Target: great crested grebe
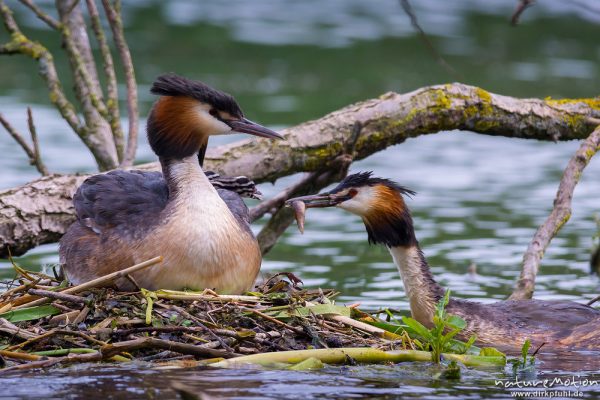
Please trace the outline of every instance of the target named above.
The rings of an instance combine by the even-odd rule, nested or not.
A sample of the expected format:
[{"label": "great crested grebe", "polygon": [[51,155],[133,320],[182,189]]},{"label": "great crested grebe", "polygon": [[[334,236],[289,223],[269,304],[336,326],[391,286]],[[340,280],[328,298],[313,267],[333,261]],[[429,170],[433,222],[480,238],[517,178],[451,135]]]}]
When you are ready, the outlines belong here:
[{"label": "great crested grebe", "polygon": [[[351,174],[332,190],[326,193],[289,199],[287,205],[304,203],[305,208],[336,206],[361,217],[367,230],[369,243],[385,245],[389,250],[402,278],[406,294],[409,300],[412,316],[424,325],[431,327],[436,304],[444,294],[444,290],[435,280],[415,235],[411,214],[404,201],[403,195],[414,195],[414,192],[390,180],[372,177],[370,172]],[[517,353],[527,338],[531,339],[533,349],[545,343],[547,349],[600,349],[600,311],[588,306],[569,301],[526,300],[522,301],[499,301],[488,305],[466,300],[451,298],[447,306],[448,313],[460,316],[467,322],[467,327],[460,335],[465,340],[475,333],[478,344],[495,346],[510,353]]]},{"label": "great crested grebe", "polygon": [[[209,136],[241,132],[263,137],[282,139],[281,135],[246,119],[234,98],[201,82],[189,80],[172,74],[158,76],[150,91],[161,96],[154,105],[148,118],[147,133],[151,148],[158,155],[164,177],[159,173],[136,171],[116,171],[89,177],[73,196],[78,220],[72,224],[60,242],[60,262],[69,280],[76,285],[160,255],[164,257],[162,265],[135,273],[132,278],[140,287],[151,289],[215,289],[223,293],[240,293],[251,288],[260,268],[261,254],[258,244],[249,227],[247,207],[236,193],[224,190],[216,191],[200,166]],[[115,284],[120,290],[134,289],[133,282],[123,279]]]}]

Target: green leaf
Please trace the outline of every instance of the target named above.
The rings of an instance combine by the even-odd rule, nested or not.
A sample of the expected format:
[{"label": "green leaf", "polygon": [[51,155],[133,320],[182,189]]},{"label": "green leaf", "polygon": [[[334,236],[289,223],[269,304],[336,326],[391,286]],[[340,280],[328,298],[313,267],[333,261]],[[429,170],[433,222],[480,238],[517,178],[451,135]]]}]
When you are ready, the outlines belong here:
[{"label": "green leaf", "polygon": [[423,325],[419,322],[412,318],[403,316],[402,320],[405,324],[416,332],[416,334],[420,336],[429,341],[433,340],[433,336],[431,332]]},{"label": "green leaf", "polygon": [[528,353],[531,346],[531,342],[530,339],[526,339],[522,347],[521,352],[523,360],[523,364],[527,363],[526,362]]},{"label": "green leaf", "polygon": [[371,316],[366,318],[362,318],[358,319],[360,321],[387,331],[394,334],[400,335],[406,330],[404,326],[400,325],[392,324],[391,323],[372,318]]},{"label": "green leaf", "polygon": [[448,288],[445,293],[444,297],[440,299],[436,306],[436,314],[440,319],[444,319],[445,313],[445,308],[447,305],[449,301],[450,294],[450,290]]},{"label": "green leaf", "polygon": [[455,337],[460,331],[460,329],[456,329],[447,333],[447,334],[443,336],[443,339],[444,343]]},{"label": "green leaf", "polygon": [[483,347],[485,348],[481,348],[479,355],[481,356],[492,357],[502,357],[506,358],[506,355],[495,348],[491,347]]},{"label": "green leaf", "polygon": [[287,368],[291,370],[301,371],[321,369],[325,367],[324,366],[323,362],[319,359],[312,357],[306,359]]},{"label": "green leaf", "polygon": [[454,315],[448,315],[444,322],[448,326],[452,328],[461,330],[465,328],[467,325],[465,320],[458,316]]},{"label": "green leaf", "polygon": [[347,307],[330,304],[318,304],[313,306],[307,307],[301,307],[291,310],[284,310],[273,312],[265,312],[265,314],[269,315],[276,318],[289,318],[293,316],[297,316],[304,317],[309,316],[311,313],[315,315],[333,314],[338,315],[349,317],[351,316],[351,309]]},{"label": "green leaf", "polygon": [[43,305],[39,306],[26,308],[10,311],[0,314],[0,318],[3,318],[11,322],[17,322],[33,320],[39,319],[48,316],[60,314],[62,312],[58,309],[50,305]]}]

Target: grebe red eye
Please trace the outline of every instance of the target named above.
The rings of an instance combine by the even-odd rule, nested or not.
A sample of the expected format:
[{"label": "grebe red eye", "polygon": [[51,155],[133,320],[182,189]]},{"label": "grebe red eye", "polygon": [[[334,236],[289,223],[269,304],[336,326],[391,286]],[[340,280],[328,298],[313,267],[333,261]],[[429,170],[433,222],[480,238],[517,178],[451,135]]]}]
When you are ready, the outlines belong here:
[{"label": "grebe red eye", "polygon": [[355,189],[350,189],[348,193],[348,195],[351,197],[353,197],[359,192]]},{"label": "grebe red eye", "polygon": [[214,117],[218,117],[219,113],[218,112],[215,108],[211,108],[208,113]]}]

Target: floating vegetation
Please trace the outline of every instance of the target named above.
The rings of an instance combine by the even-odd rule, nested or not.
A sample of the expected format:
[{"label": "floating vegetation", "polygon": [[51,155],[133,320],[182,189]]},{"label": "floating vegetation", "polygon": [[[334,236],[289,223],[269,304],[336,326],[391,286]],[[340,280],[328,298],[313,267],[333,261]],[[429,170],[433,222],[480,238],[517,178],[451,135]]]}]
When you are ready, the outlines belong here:
[{"label": "floating vegetation", "polygon": [[56,278],[15,267],[17,278],[0,288],[0,373],[74,363],[108,361],[115,362],[146,361],[162,366],[184,366],[209,365],[216,367],[237,367],[248,364],[298,370],[319,369],[325,364],[361,363],[434,362],[445,360],[471,366],[504,366],[507,360],[502,353],[473,346],[474,337],[466,343],[454,339],[454,335],[464,327],[465,322],[445,313],[443,299],[438,307],[435,327],[429,330],[411,318],[404,318],[404,323],[399,323],[388,310],[384,310],[385,320],[378,317],[382,312],[366,313],[353,306],[343,306],[335,304],[336,291],[323,289],[307,290],[298,287],[299,280],[291,274],[278,274],[245,295],[219,295],[209,290],[202,292],[162,290],[152,291],[141,289],[135,292],[118,292],[106,287],[112,281],[161,262],[160,257],[78,286],[70,286]]}]

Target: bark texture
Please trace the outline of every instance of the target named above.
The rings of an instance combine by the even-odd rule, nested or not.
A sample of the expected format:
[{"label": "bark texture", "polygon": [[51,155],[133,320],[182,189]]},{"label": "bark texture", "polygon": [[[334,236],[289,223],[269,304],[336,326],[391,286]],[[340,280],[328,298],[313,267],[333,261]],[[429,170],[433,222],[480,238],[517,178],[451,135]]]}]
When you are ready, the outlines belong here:
[{"label": "bark texture", "polygon": [[[491,135],[540,140],[569,140],[586,138],[597,124],[593,121],[600,116],[600,99],[568,99],[562,100],[520,99],[494,94],[479,88],[456,83],[427,87],[406,94],[388,93],[378,98],[351,105],[321,118],[284,130],[285,141],[275,141],[251,139],[209,149],[205,162],[206,168],[225,176],[246,175],[257,182],[274,181],[280,177],[303,171],[312,172],[335,168],[335,160],[348,153],[348,148],[352,148],[351,156],[354,160],[361,159],[412,137],[449,130],[466,130]],[[55,175],[36,180],[21,187],[0,192],[0,256],[7,257],[9,247],[14,255],[18,255],[40,244],[56,241],[73,220],[73,209],[69,200],[86,175],[73,175],[59,176]],[[158,162],[135,167],[139,169],[158,169]],[[354,128],[358,124],[362,127],[358,133]]]}]

